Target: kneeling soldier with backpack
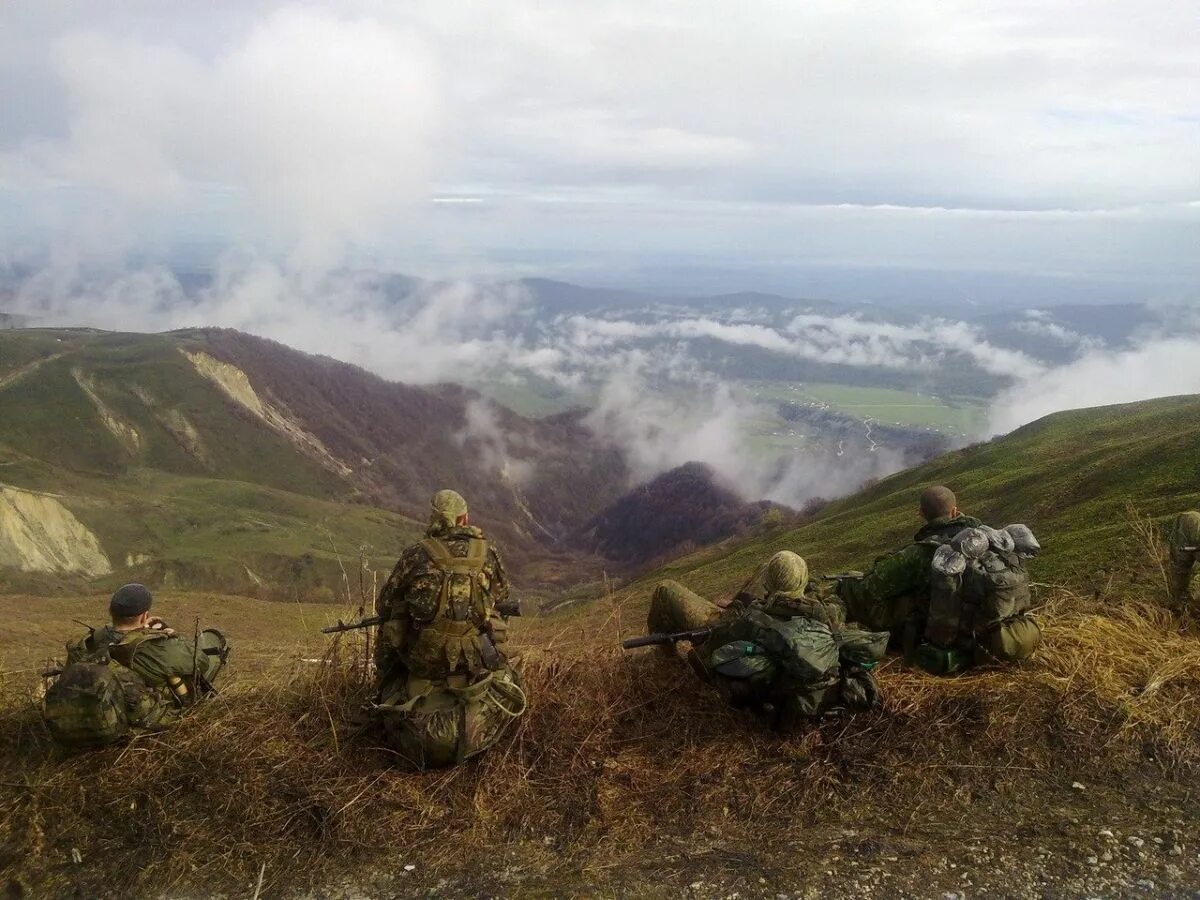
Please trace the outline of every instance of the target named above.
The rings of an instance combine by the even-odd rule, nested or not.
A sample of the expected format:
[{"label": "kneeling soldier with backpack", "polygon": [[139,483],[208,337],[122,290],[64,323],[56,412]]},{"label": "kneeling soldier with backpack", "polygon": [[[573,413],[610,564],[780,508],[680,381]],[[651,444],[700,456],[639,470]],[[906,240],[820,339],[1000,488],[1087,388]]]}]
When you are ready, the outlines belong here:
[{"label": "kneeling soldier with backpack", "polygon": [[114,743],[133,734],[165,727],[199,699],[213,692],[212,686],[230,652],[224,636],[214,628],[201,631],[197,646],[179,636],[161,620],[148,614],[153,600],[149,590],[137,583],[120,587],[110,600],[111,624],[93,630],[83,639],[67,646],[67,664],[46,694],[43,706],[44,719],[55,741],[68,748],[94,747]]}]

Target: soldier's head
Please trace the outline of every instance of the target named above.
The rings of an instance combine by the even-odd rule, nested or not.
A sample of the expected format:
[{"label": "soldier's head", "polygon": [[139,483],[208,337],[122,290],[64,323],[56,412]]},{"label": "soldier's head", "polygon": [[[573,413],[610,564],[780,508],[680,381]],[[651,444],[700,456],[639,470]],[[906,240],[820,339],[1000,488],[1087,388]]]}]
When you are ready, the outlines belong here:
[{"label": "soldier's head", "polygon": [[763,588],[768,595],[782,595],[798,599],[803,593],[807,585],[809,576],[807,564],[803,558],[791,551],[780,551],[773,555],[767,563],[763,577]]},{"label": "soldier's head", "polygon": [[120,587],[111,597],[109,607],[110,614],[114,626],[120,628],[134,628],[144,626],[149,620],[149,613],[152,603],[152,595],[146,587],[137,583],[131,583]]},{"label": "soldier's head", "polygon": [[434,494],[431,500],[431,514],[428,531],[433,534],[447,531],[453,527],[466,525],[469,521],[468,508],[465,499],[456,491],[448,489],[443,489]]},{"label": "soldier's head", "polygon": [[959,512],[955,495],[949,488],[941,485],[936,485],[927,488],[921,493],[919,503],[919,514],[928,521],[940,518],[957,516]]}]

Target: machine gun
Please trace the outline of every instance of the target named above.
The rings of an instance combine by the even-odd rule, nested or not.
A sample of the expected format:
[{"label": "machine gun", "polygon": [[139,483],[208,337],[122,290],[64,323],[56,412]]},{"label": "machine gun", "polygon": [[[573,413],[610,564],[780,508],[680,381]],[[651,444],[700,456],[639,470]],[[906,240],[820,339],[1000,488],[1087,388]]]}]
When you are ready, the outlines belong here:
[{"label": "machine gun", "polygon": [[649,646],[674,646],[677,642],[684,641],[694,644],[704,641],[712,632],[712,627],[671,633],[658,633],[626,639],[622,643],[622,649],[627,650]]}]

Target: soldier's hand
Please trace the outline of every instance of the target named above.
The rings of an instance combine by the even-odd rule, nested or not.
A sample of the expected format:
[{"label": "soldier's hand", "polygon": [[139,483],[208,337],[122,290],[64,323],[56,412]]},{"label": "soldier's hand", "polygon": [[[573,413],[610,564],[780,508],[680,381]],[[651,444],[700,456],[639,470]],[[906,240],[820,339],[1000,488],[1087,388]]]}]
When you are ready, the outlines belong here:
[{"label": "soldier's hand", "polygon": [[147,621],[147,627],[153,630],[162,632],[170,636],[175,636],[176,632],[165,623],[165,621],[158,617],[150,617]]}]

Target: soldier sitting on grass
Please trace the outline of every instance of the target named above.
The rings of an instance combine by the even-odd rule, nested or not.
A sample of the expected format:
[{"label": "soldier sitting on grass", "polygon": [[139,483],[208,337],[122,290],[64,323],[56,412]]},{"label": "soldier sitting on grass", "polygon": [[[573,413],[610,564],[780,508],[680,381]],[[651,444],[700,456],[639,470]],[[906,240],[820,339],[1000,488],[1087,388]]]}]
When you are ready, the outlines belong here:
[{"label": "soldier sitting on grass", "polygon": [[925,489],[920,496],[918,510],[925,523],[908,546],[878,560],[866,574],[852,573],[837,578],[837,595],[845,605],[847,618],[870,628],[889,631],[911,661],[935,674],[946,674],[974,664],[1020,661],[1028,657],[1041,643],[1041,630],[1030,614],[1031,598],[1025,563],[1040,551],[1040,546],[1026,525],[1013,525],[998,531],[959,511],[955,494],[947,487],[938,485]]},{"label": "soldier sitting on grass", "polygon": [[113,743],[134,733],[164,727],[198,700],[213,692],[213,685],[230,652],[224,636],[214,628],[200,632],[197,645],[185,640],[158,618],[150,615],[153,595],[141,584],[127,584],[116,591],[108,604],[112,624],[91,630],[87,636],[67,647],[67,664],[55,683],[48,689],[44,704],[45,719],[55,740],[66,747],[86,747]]}]

